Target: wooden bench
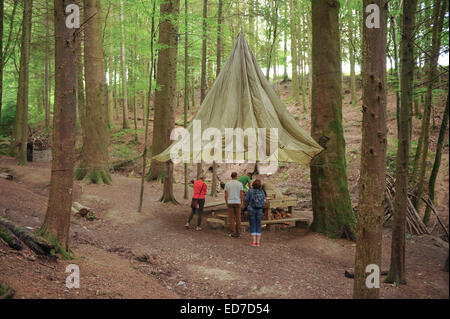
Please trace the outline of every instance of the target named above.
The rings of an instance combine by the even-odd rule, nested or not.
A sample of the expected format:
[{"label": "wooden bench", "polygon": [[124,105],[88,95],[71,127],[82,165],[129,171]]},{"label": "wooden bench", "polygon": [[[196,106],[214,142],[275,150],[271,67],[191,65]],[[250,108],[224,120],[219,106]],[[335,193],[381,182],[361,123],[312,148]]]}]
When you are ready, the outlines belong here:
[{"label": "wooden bench", "polygon": [[[279,224],[283,224],[293,222],[295,222],[295,227],[298,227],[300,223],[308,223],[309,219],[308,218],[300,217],[293,217],[291,218],[278,219],[270,220],[263,220],[261,221],[261,225]],[[220,227],[225,227],[228,225],[227,216],[217,216],[223,218],[208,217],[207,220],[208,226],[214,229],[216,229]],[[245,226],[249,227],[249,222],[241,222],[241,226]]]}]

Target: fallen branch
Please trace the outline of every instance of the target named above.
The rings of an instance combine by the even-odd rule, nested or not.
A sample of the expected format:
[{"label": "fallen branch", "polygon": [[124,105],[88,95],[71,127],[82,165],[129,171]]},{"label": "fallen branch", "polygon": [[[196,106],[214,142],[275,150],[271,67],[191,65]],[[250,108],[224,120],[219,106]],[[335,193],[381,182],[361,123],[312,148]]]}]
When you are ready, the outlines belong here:
[{"label": "fallen branch", "polygon": [[0,225],[0,238],[4,240],[9,246],[10,247],[16,250],[21,250],[24,248],[23,247],[14,235],[10,230]]},{"label": "fallen branch", "polygon": [[0,178],[1,178],[12,181],[13,180],[13,176],[9,174],[4,173],[0,173]]},{"label": "fallen branch", "polygon": [[23,227],[15,225],[14,223],[6,219],[7,218],[0,217],[0,226],[7,229],[16,237],[26,245],[38,255],[52,256],[52,250],[55,251],[55,246],[51,244],[43,238],[33,233],[27,229]]},{"label": "fallen branch", "polygon": [[448,240],[449,238],[449,232],[445,226],[444,226],[439,217],[437,213],[430,200],[425,200],[423,197],[422,199],[425,203],[432,211],[437,219],[439,223],[445,232],[447,237]]},{"label": "fallen branch", "polygon": [[[407,229],[410,234],[414,234],[421,235],[430,233],[426,226],[423,222],[415,208],[410,199],[413,195],[408,193],[407,204],[406,225]],[[386,176],[386,181],[385,210],[386,214],[384,224],[393,216],[395,208],[394,209],[395,191],[395,181],[393,177],[389,175]]]}]

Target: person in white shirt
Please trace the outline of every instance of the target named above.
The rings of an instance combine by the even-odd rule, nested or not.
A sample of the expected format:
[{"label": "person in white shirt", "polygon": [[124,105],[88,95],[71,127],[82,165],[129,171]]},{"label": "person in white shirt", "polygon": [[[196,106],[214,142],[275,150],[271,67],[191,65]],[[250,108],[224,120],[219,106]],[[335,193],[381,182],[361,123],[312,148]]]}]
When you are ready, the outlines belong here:
[{"label": "person in white shirt", "polygon": [[232,180],[226,183],[225,188],[225,201],[227,205],[229,213],[228,216],[229,226],[229,230],[230,236],[236,238],[240,237],[241,219],[241,208],[243,204],[244,194],[243,187],[242,183],[237,180],[237,173],[233,172],[231,175]]}]

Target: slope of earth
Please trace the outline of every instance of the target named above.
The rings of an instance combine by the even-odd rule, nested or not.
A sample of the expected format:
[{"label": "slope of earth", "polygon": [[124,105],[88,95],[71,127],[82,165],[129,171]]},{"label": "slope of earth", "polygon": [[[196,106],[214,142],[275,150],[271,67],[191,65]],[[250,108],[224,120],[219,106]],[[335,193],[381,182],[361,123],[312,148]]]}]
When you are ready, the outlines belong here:
[{"label": "slope of earth", "polygon": [[[264,230],[262,246],[258,248],[249,246],[250,236],[246,231],[240,239],[229,238],[224,229],[209,229],[203,220],[203,231],[187,230],[183,227],[189,213],[189,200],[183,200],[183,166],[175,166],[175,193],[180,205],[162,204],[158,200],[162,192],[162,185],[158,182],[146,183],[143,213],[136,213],[140,183],[138,178],[141,168],[138,162],[135,168],[113,175],[113,186],[89,185],[77,181],[74,186],[74,200],[93,209],[97,219],[91,222],[73,216],[71,227],[71,243],[75,256],[75,260],[52,262],[36,258],[28,249],[17,253],[0,241],[0,281],[16,289],[16,298],[352,298],[353,280],[344,276],[344,270],[353,271],[355,244],[346,240],[334,240],[310,232],[305,228],[276,229]],[[443,241],[440,228],[433,216],[431,228],[434,235],[418,236],[407,236],[407,253],[406,260],[408,284],[400,287],[382,284],[381,298],[449,298],[449,275],[441,269],[448,254],[448,243]],[[50,165],[46,163],[32,163],[24,167],[17,166],[12,158],[1,157],[0,169],[10,171],[15,177],[14,181],[0,180],[0,214],[23,226],[38,229],[42,223],[45,215],[50,177]],[[361,131],[360,103],[354,108],[348,104],[349,96],[344,94],[344,131],[346,140],[349,183],[353,205],[357,206]],[[276,174],[261,179],[274,183],[284,192],[298,197],[297,209],[311,219],[309,172],[292,164],[280,166]],[[448,228],[448,147],[446,145],[437,184],[437,210],[442,220]],[[281,85],[280,90],[281,97],[302,126],[309,131],[310,115],[303,112],[303,108],[289,104],[290,86]],[[64,282],[68,275],[65,271],[67,264],[77,264],[80,269],[80,289],[68,289]],[[382,271],[389,268],[391,231],[388,225],[383,231]],[[115,134],[124,144],[112,143],[111,148],[112,161],[119,159],[125,148],[119,149],[117,145],[128,145],[134,134]],[[394,94],[389,94],[389,140],[392,148],[395,140]],[[220,178],[225,181],[232,170],[242,172],[248,167],[221,165],[218,170]],[[414,118],[413,138],[418,138],[420,122]],[[431,149],[435,147],[437,129],[432,132]],[[142,150],[142,144],[131,147],[136,155]],[[189,180],[195,177],[195,167],[190,167]],[[142,126],[138,131],[142,141]],[[207,196],[207,203],[215,200]],[[438,124],[440,112],[436,112]],[[177,117],[182,114],[178,108]]]}]

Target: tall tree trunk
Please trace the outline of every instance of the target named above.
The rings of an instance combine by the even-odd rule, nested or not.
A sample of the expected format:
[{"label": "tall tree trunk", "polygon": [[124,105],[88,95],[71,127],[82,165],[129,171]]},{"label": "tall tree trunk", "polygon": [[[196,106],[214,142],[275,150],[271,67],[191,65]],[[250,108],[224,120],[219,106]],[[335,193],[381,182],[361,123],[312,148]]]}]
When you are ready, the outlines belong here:
[{"label": "tall tree trunk", "polygon": [[203,13],[202,34],[202,52],[201,73],[201,100],[200,102],[201,104],[206,96],[206,70],[207,48],[207,5],[208,1],[207,0],[203,0]]},{"label": "tall tree trunk", "polygon": [[132,49],[132,55],[131,53],[132,61],[133,61],[129,72],[130,74],[132,92],[131,99],[131,103],[133,111],[134,130],[135,136],[135,143],[138,143],[138,134],[137,119],[136,98],[136,91],[137,71],[135,70],[136,66],[136,62],[137,58],[136,53],[136,34],[137,30],[135,30],[133,37],[134,42],[133,40],[134,45]]},{"label": "tall tree trunk", "polygon": [[[256,0],[249,0],[249,45],[252,51],[255,52],[255,1],[258,1]],[[219,0],[219,3],[221,7],[222,5],[222,0]]]},{"label": "tall tree trunk", "polygon": [[429,144],[430,119],[431,115],[433,99],[433,85],[436,80],[438,61],[440,53],[441,33],[443,27],[443,23],[447,7],[447,0],[435,0],[433,10],[433,25],[432,38],[431,57],[427,60],[429,61],[428,80],[428,84],[423,120],[422,118],[423,143],[419,157],[419,172],[417,182],[416,193],[413,199],[413,204],[418,212],[422,203],[421,198],[424,192],[425,178],[427,167],[428,146]]},{"label": "tall tree trunk", "polygon": [[351,12],[348,21],[348,25],[349,49],[350,71],[350,82],[351,100],[351,104],[353,107],[356,106],[356,85],[355,64],[355,51],[354,47],[353,24],[353,19],[352,10]]},{"label": "tall tree trunk", "polygon": [[326,235],[333,238],[345,237],[355,240],[355,219],[349,195],[345,155],[345,143],[342,124],[342,101],[341,62],[339,34],[339,0],[313,0],[312,5],[313,82],[312,109],[311,115],[312,123],[312,137],[326,149],[311,162],[311,174],[313,217],[312,230]]},{"label": "tall tree trunk", "polygon": [[156,0],[151,0],[153,1],[152,10],[151,26],[150,43],[150,48],[151,56],[150,63],[151,65],[149,75],[149,87],[148,91],[146,108],[145,117],[145,130],[144,141],[143,164],[143,170],[141,178],[140,198],[139,199],[138,212],[141,212],[143,203],[144,187],[147,163],[148,141],[149,121],[151,101],[152,87],[152,78],[154,70],[154,47],[155,25],[156,4]]},{"label": "tall tree trunk", "polygon": [[127,80],[127,64],[126,60],[125,39],[124,13],[124,4],[123,0],[120,0],[120,13],[121,35],[121,64],[120,64],[122,75],[122,84],[123,106],[123,129],[129,129],[128,117],[128,113]]},{"label": "tall tree trunk", "polygon": [[118,87],[118,82],[117,77],[118,79],[118,74],[117,65],[118,65],[116,56],[115,58],[114,56],[114,94],[113,92],[114,99],[114,112],[115,120],[119,120],[119,106],[118,99],[119,93],[118,95],[118,90],[117,85]]},{"label": "tall tree trunk", "polygon": [[216,78],[219,74],[221,69],[221,60],[222,40],[222,14],[223,0],[218,0],[218,15],[217,44],[217,65]]},{"label": "tall tree trunk", "polygon": [[362,70],[363,82],[363,105],[362,142],[359,190],[357,225],[357,237],[355,263],[355,275],[353,295],[354,298],[368,299],[379,298],[379,288],[370,288],[366,286],[366,267],[371,264],[381,267],[382,237],[382,228],[384,213],[384,204],[385,196],[384,192],[386,176],[386,154],[387,142],[386,109],[387,102],[386,87],[386,63],[387,31],[387,5],[384,0],[363,0],[363,8],[374,2],[380,9],[380,28],[363,28]]},{"label": "tall tree trunk", "polygon": [[[177,51],[178,39],[177,40],[178,29],[176,23],[176,17],[178,17],[179,7],[179,0],[170,0],[160,5],[161,19],[159,25],[159,45],[160,49],[158,54],[157,77],[156,85],[162,89],[156,90],[154,104],[154,122],[152,148],[152,156],[159,154],[167,148],[171,144],[170,137],[174,124],[174,107],[176,92]],[[151,169],[147,179],[152,179],[161,178],[165,173],[165,165],[154,160],[151,162]]]},{"label": "tall tree trunk", "polygon": [[[440,167],[443,145],[447,135],[447,124],[449,117],[449,94],[447,97],[447,101],[442,121],[436,149],[435,159],[434,162],[430,177],[428,189],[429,193],[429,198],[432,204],[434,202],[435,194],[435,185],[437,177],[438,172]],[[425,225],[429,225],[428,224],[430,217],[431,210],[429,206],[427,206],[424,214],[423,221]]]},{"label": "tall tree trunk", "polygon": [[48,207],[44,222],[40,230],[43,235],[54,243],[59,243],[64,251],[63,256],[69,251],[69,231],[72,202],[73,176],[75,156],[74,152],[75,146],[76,98],[77,76],[75,41],[75,29],[66,28],[66,17],[65,8],[73,1],[67,0],[54,0],[55,26],[55,68],[56,72],[55,85],[55,98],[53,124],[53,154],[51,180]]},{"label": "tall tree trunk", "polygon": [[[275,20],[270,22],[273,24],[273,34],[272,43],[270,47],[269,48],[268,61],[267,65],[266,78],[269,79],[271,65],[274,54],[275,46],[277,42],[277,38],[278,36],[277,32],[278,28],[278,3],[276,0],[274,3],[275,7],[275,11],[276,12],[272,13],[272,19]],[[269,32],[271,32],[271,29],[269,29]]]},{"label": "tall tree trunk", "polygon": [[[2,40],[0,46],[0,128],[2,123],[2,119],[1,111],[2,113],[3,82],[3,70],[9,57],[14,50],[10,50],[10,46],[13,41],[13,30],[14,20],[16,13],[17,6],[19,1],[18,0],[14,0],[12,11],[10,18],[9,33],[5,44]],[[3,34],[4,28],[3,30],[4,8],[4,2],[5,1],[1,0],[1,21],[0,25],[1,31],[1,40],[3,38]],[[3,48],[3,44],[6,46]]]},{"label": "tall tree trunk", "polygon": [[108,153],[109,139],[107,121],[107,109],[105,91],[104,87],[105,83],[103,60],[102,19],[101,0],[84,0],[84,21],[90,19],[84,28],[84,60],[86,91],[86,138],[83,146],[81,163],[75,173],[75,178],[79,180],[83,179],[89,182],[101,184],[111,184],[112,180],[109,171],[109,160]]},{"label": "tall tree trunk", "polygon": [[113,62],[113,37],[111,32],[111,34],[109,51],[108,64],[108,117],[108,122],[110,127],[114,127],[114,96],[113,75],[113,67],[114,69]]},{"label": "tall tree trunk", "polygon": [[[217,47],[217,68],[216,77],[218,77],[221,69],[221,54],[222,32],[221,30],[222,26],[222,0],[219,0],[218,7],[218,26]],[[214,160],[213,165],[212,179],[211,192],[211,196],[216,197],[217,195],[217,185],[218,181],[217,174],[217,164]]]},{"label": "tall tree trunk", "polygon": [[[203,13],[202,36],[202,51],[201,74],[201,85],[200,89],[201,93],[200,100],[200,105],[206,97],[206,76],[207,42],[207,6],[208,0],[203,0]],[[197,178],[198,180],[203,172],[202,166],[202,162],[197,164]]]},{"label": "tall tree trunk", "polygon": [[408,205],[408,167],[410,143],[409,126],[410,109],[413,102],[413,88],[415,61],[414,54],[415,18],[417,6],[417,0],[403,1],[403,14],[401,50],[401,95],[400,99],[401,103],[400,108],[400,130],[398,136],[398,148],[396,162],[396,177],[393,224],[392,229],[391,258],[390,269],[385,282],[401,284],[406,283],[405,274],[405,242],[406,220]]},{"label": "tall tree trunk", "polygon": [[[86,142],[86,106],[84,86],[83,64],[82,45],[81,47],[82,41],[82,30],[79,28],[75,43],[76,56],[77,78],[77,107],[79,119],[81,125],[83,141],[83,146]],[[74,2],[81,8],[81,0],[78,0]]]},{"label": "tall tree trunk", "polygon": [[32,9],[33,0],[24,1],[24,6],[22,26],[21,54],[19,76],[19,82],[17,96],[16,112],[14,120],[14,126],[12,143],[11,148],[11,155],[15,156],[20,165],[26,165],[27,159],[28,122],[28,100],[29,78],[30,43],[31,39]]},{"label": "tall tree trunk", "polygon": [[50,1],[46,0],[46,4],[45,33],[45,59],[44,64],[45,62],[44,69],[44,97],[45,119],[45,126],[48,131],[50,124],[50,113],[49,90],[49,63],[50,65],[49,58],[50,51],[49,44],[50,39],[49,24],[49,2]]},{"label": "tall tree trunk", "polygon": [[3,43],[3,30],[4,10],[4,0],[0,0],[0,40],[1,38],[0,45],[0,127],[1,129],[2,119],[2,107],[3,87],[3,70],[4,64]]},{"label": "tall tree trunk", "polygon": [[[400,103],[400,83],[401,79],[400,74],[400,69],[398,63],[398,52],[396,22],[396,17],[392,16],[390,20],[391,24],[391,29],[394,48],[394,64],[395,74],[399,83],[398,89],[396,91],[396,114],[400,114],[401,110]],[[400,116],[397,116],[397,134],[399,134],[400,128]]]},{"label": "tall tree trunk", "polygon": [[291,56],[292,78],[292,95],[294,98],[297,105],[300,105],[300,96],[298,78],[298,45],[297,32],[296,30],[297,26],[297,22],[296,5],[294,0],[290,0],[290,24],[291,44],[290,49],[291,47]]},{"label": "tall tree trunk", "polygon": [[[184,57],[185,61],[184,76],[184,105],[183,120],[184,128],[188,127],[187,126],[187,111],[189,107],[189,100],[188,96],[189,88],[189,67],[188,44],[188,0],[185,0],[185,14],[184,18],[185,36]],[[188,164],[184,162],[184,199],[188,199]],[[220,67],[220,42],[221,34],[220,30],[221,26],[220,24],[221,20],[221,8],[222,0],[219,0],[219,23],[218,30],[219,28],[218,39],[218,71]]]},{"label": "tall tree trunk", "polygon": [[[432,7],[432,0],[425,0],[424,5],[426,9],[423,13],[425,17],[423,22],[430,29],[424,28],[425,35],[424,36],[424,46],[425,46],[423,54],[424,65],[423,68],[424,77],[427,78],[430,71],[430,56],[429,52],[431,52],[433,27],[432,28],[434,11],[429,9],[433,8]],[[413,163],[413,171],[411,177],[411,184],[417,185],[418,178],[420,167],[420,159],[424,143],[424,135],[425,131],[421,128],[418,141]],[[422,125],[425,123],[423,117],[426,116],[426,104],[425,100],[427,95],[427,91],[425,94],[421,93],[420,95],[424,106],[423,112],[421,117],[422,119]],[[426,14],[430,11],[433,12],[430,14]],[[419,14],[422,15],[422,12]]]},{"label": "tall tree trunk", "polygon": [[[170,0],[167,4],[161,5],[161,16],[165,13],[170,15],[173,22],[169,21],[165,21],[160,24],[160,43],[167,43],[163,40],[166,36],[170,48],[166,59],[161,59],[161,54],[166,55],[160,51],[158,58],[158,70],[158,78],[157,83],[164,88],[156,93],[155,102],[159,105],[159,109],[163,113],[161,117],[167,126],[167,131],[161,130],[168,138],[174,126],[174,113],[173,106],[176,95],[177,73],[178,26],[177,23],[180,3],[179,0]],[[172,202],[177,203],[174,196],[173,189],[173,162],[169,160],[166,164],[163,193],[160,202]],[[157,119],[156,109],[155,111],[155,123]],[[160,93],[165,94],[164,96],[159,96]],[[166,106],[168,110],[161,109]],[[169,146],[170,142],[168,142],[165,147]],[[167,72],[163,76],[161,72]]]}]

